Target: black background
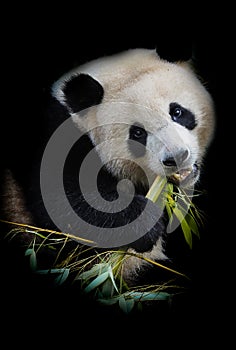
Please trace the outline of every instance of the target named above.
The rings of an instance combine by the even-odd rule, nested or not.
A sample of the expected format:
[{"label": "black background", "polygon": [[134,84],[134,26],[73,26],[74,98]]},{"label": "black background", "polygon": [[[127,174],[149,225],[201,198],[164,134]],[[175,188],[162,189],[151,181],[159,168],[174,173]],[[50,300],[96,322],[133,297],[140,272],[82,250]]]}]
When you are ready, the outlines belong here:
[{"label": "black background", "polygon": [[[109,326],[109,335],[122,339],[123,332],[133,340],[138,338],[150,341],[161,336],[163,328],[167,333],[177,327],[178,333],[176,340],[185,343],[187,334],[192,336],[192,344],[202,335],[213,340],[217,338],[225,327],[232,311],[234,295],[232,284],[234,277],[231,250],[235,230],[232,220],[232,210],[227,207],[229,202],[234,208],[234,177],[232,168],[235,159],[234,148],[231,143],[234,120],[234,99],[232,99],[234,65],[232,29],[227,26],[230,21],[228,14],[212,15],[203,15],[203,10],[193,18],[176,11],[170,19],[170,11],[158,12],[153,9],[140,15],[126,14],[126,8],[120,8],[117,13],[115,4],[109,15],[98,15],[94,9],[83,9],[66,6],[59,9],[59,15],[54,9],[49,13],[47,7],[16,11],[7,13],[9,21],[6,27],[2,29],[2,73],[6,78],[3,88],[4,92],[1,135],[2,165],[10,160],[25,166],[24,158],[31,157],[31,149],[39,136],[40,116],[44,92],[64,72],[76,65],[100,56],[135,47],[157,48],[166,57],[186,58],[192,48],[199,68],[215,101],[217,116],[217,127],[214,140],[209,150],[204,171],[203,184],[208,194],[204,203],[209,218],[199,252],[201,258],[197,260],[194,297],[189,310],[181,306],[172,319],[154,312],[144,318],[121,317],[97,312],[93,314],[93,310],[88,310],[88,317],[80,316],[80,309],[73,301],[71,295],[55,295],[55,291],[49,291],[49,295],[31,295],[32,290],[5,288],[1,307],[5,310],[2,317],[6,329],[13,333],[20,328],[22,340],[27,342],[27,335],[37,333],[37,339],[47,332],[51,338],[58,340],[59,333],[64,331],[68,341],[77,337],[83,338],[84,330],[88,331],[89,336],[85,341],[89,345],[91,335],[97,330],[97,341],[104,344]],[[57,333],[50,333],[51,328],[56,326]],[[2,269],[7,273],[3,258]],[[22,149],[27,150],[26,154],[22,154]],[[166,20],[159,22],[163,16]],[[223,19],[227,22],[222,26]]]}]

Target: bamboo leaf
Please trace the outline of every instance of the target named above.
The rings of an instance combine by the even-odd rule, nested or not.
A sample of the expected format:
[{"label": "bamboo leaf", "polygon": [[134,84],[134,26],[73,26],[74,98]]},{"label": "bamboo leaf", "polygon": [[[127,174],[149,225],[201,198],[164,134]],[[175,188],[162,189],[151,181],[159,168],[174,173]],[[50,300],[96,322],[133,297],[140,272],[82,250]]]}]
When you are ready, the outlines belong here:
[{"label": "bamboo leaf", "polygon": [[104,272],[107,268],[107,263],[98,263],[100,264],[95,264],[92,268],[79,274],[75,279],[78,279],[87,280],[99,275]]},{"label": "bamboo leaf", "polygon": [[84,289],[85,293],[87,293],[94,289],[103,283],[109,276],[109,272],[107,271],[98,276]]},{"label": "bamboo leaf", "polygon": [[109,276],[115,289],[117,292],[118,293],[119,293],[118,288],[117,288],[113,273],[112,268],[110,265],[108,270]]},{"label": "bamboo leaf", "polygon": [[176,206],[173,210],[174,213],[179,221],[181,225],[181,227],[183,231],[185,239],[190,248],[192,248],[192,237],[191,230],[183,214],[179,208],[177,207]]},{"label": "bamboo leaf", "polygon": [[169,182],[167,184],[167,192],[171,194],[173,193],[173,184]]},{"label": "bamboo leaf", "polygon": [[172,215],[171,220],[170,220],[167,228],[167,232],[171,232],[177,228],[180,225],[184,218],[184,216],[181,210],[176,206],[174,207],[172,207]]},{"label": "bamboo leaf", "polygon": [[199,238],[200,238],[200,235],[197,224],[195,220],[192,215],[191,215],[188,213],[185,218],[192,232]]},{"label": "bamboo leaf", "polygon": [[188,224],[185,219],[181,222],[181,225],[184,235],[186,241],[191,249],[192,249],[192,237],[191,230]]},{"label": "bamboo leaf", "polygon": [[153,293],[147,292],[131,292],[130,295],[131,296],[135,299],[138,299],[138,301],[162,300],[168,300],[170,298],[170,294],[166,292],[157,292]]},{"label": "bamboo leaf", "polygon": [[176,216],[180,223],[184,220],[184,216],[181,210],[177,207],[175,207],[174,209],[173,207],[173,212]]},{"label": "bamboo leaf", "polygon": [[114,286],[110,278],[109,278],[105,281],[104,282],[102,286],[101,293],[101,298],[111,298],[113,294],[114,290]]},{"label": "bamboo leaf", "polygon": [[37,269],[37,262],[36,253],[34,249],[30,248],[25,251],[25,256],[28,256],[29,254],[29,259],[30,267],[32,271],[36,271]]},{"label": "bamboo leaf", "polygon": [[134,300],[132,299],[125,299],[124,295],[123,297],[122,295],[119,299],[119,305],[122,311],[126,313],[127,314],[131,311],[134,306]]},{"label": "bamboo leaf", "polygon": [[66,279],[68,278],[70,270],[68,268],[64,268],[62,272],[60,272],[59,276],[56,277],[54,281],[55,283],[60,285],[65,282]]},{"label": "bamboo leaf", "polygon": [[173,220],[173,217],[172,210],[169,204],[167,202],[166,204],[166,208],[169,219],[169,222],[170,226]]}]

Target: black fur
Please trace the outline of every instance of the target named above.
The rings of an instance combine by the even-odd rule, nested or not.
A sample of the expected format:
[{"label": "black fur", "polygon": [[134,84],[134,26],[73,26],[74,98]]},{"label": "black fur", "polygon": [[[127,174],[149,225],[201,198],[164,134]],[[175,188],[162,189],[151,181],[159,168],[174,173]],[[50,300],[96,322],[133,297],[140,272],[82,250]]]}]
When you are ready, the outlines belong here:
[{"label": "black fur", "polygon": [[189,110],[187,109],[175,102],[174,102],[170,104],[169,109],[169,113],[173,121],[185,127],[190,130],[193,130],[196,126],[197,125],[194,114]]},{"label": "black fur", "polygon": [[80,75],[74,76],[67,82],[63,91],[66,97],[66,101],[67,105],[71,108],[74,113],[78,112],[82,110],[98,104],[102,101],[104,93],[103,87],[94,79],[90,76],[86,74],[78,74]]}]

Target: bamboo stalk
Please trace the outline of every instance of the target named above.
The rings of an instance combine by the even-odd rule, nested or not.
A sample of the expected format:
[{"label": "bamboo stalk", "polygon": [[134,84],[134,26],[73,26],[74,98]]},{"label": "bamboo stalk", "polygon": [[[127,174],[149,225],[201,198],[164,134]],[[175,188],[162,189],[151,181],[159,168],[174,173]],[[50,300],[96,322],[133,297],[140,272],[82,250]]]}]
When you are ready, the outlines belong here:
[{"label": "bamboo stalk", "polygon": [[146,195],[146,198],[154,202],[155,203],[158,199],[161,193],[167,182],[166,178],[159,175],[155,178],[155,179],[152,185]]}]

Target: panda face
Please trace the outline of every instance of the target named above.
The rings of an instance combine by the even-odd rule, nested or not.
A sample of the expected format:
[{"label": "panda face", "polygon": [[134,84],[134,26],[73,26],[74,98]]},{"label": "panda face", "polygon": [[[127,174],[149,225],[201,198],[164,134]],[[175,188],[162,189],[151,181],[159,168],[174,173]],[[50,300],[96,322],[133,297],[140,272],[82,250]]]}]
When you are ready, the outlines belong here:
[{"label": "panda face", "polygon": [[[147,179],[152,182],[158,174],[166,176],[176,182],[181,182],[182,186],[191,187],[198,179],[202,160],[213,135],[214,125],[214,109],[210,95],[187,63],[170,63],[160,59],[153,50],[137,49],[109,57],[99,59],[80,67],[64,76],[55,84],[53,91],[54,96],[67,107],[72,116],[74,122],[79,128],[87,131],[103,163],[112,174],[120,179],[125,178],[131,179],[135,183],[141,183],[148,187]],[[86,110],[82,112],[84,107],[97,106]]]},{"label": "panda face", "polygon": [[[197,180],[199,176],[199,169],[201,158],[199,148],[198,139],[194,133],[186,127],[182,125],[183,121],[181,119],[181,124],[172,120],[174,114],[164,115],[160,112],[150,110],[138,105],[127,104],[127,111],[119,118],[119,122],[105,125],[90,131],[90,136],[102,161],[111,173],[120,179],[125,178],[130,178],[135,184],[142,183],[143,187],[148,187],[147,178],[151,183],[157,175],[157,174],[167,176],[174,182],[178,182],[181,180],[182,185],[188,187],[193,185]],[[112,103],[112,112],[116,111],[117,115],[121,115],[119,103]],[[133,119],[127,124],[127,119],[130,115],[139,116]],[[122,105],[122,111],[125,111],[124,105]],[[146,117],[141,119],[140,115]],[[142,122],[146,119],[148,122]],[[175,177],[171,178],[174,173]]]}]

